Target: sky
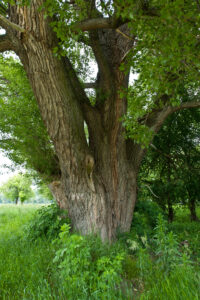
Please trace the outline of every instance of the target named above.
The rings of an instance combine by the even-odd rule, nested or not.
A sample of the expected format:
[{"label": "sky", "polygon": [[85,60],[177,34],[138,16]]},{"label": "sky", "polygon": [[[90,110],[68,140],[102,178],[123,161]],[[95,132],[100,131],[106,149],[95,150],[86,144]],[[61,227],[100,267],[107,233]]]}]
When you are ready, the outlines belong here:
[{"label": "sky", "polygon": [[19,173],[19,169],[18,169],[14,167],[12,162],[1,152],[0,155],[0,185],[5,182],[11,177],[16,174]]}]

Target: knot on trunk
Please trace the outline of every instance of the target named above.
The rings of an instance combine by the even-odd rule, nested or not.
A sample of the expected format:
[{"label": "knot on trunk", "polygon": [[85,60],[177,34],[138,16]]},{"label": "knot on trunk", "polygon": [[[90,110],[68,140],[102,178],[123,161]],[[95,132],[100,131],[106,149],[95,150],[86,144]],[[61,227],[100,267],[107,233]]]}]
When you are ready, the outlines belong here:
[{"label": "knot on trunk", "polygon": [[92,175],[94,167],[94,158],[90,155],[87,154],[85,160],[86,170],[87,180],[88,186],[94,193],[95,191],[95,189],[92,177]]},{"label": "knot on trunk", "polygon": [[92,178],[92,174],[94,166],[94,158],[90,155],[86,155],[85,161],[86,165],[86,170],[88,177],[89,178],[91,179]]}]

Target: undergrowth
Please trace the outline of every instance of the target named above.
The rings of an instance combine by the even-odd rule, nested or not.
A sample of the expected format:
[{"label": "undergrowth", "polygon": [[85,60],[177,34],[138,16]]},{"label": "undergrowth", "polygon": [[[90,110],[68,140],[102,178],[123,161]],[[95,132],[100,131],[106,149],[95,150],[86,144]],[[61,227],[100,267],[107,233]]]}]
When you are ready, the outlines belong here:
[{"label": "undergrowth", "polygon": [[50,204],[52,205],[44,206],[42,207],[35,212],[32,218],[29,223],[25,226],[25,239],[27,239],[30,241],[34,241],[38,239],[39,238],[46,238],[51,240],[58,236],[60,229],[63,224],[68,223],[70,222],[68,216],[67,218],[67,213],[65,210],[61,210],[56,204]]},{"label": "undergrowth", "polygon": [[65,212],[60,212],[58,208],[54,206],[45,206],[36,211],[32,208],[24,205],[23,207],[7,206],[0,206],[0,299],[11,300],[53,299],[58,300],[83,300],[87,299],[91,300],[138,299],[144,300],[148,299],[173,300],[195,300],[200,299],[200,291],[199,286],[200,278],[199,273],[200,269],[199,262],[199,242],[198,237],[200,226],[198,222],[189,223],[185,220],[181,223],[181,217],[171,225],[167,224],[163,216],[155,213],[151,220],[148,220],[148,232],[139,230],[140,223],[137,226],[138,232],[135,230],[111,246],[107,244],[103,244],[97,236],[84,237],[76,233],[71,234],[69,222]]}]

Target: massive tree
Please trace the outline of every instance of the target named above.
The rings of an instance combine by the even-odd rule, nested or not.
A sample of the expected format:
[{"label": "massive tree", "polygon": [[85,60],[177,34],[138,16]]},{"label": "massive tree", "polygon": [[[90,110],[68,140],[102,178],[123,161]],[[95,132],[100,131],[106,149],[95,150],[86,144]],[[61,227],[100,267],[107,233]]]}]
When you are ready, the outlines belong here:
[{"label": "massive tree", "polygon": [[[192,91],[196,90],[199,82],[198,76],[199,36],[199,9],[198,2],[190,3],[181,0],[171,1],[148,1],[144,0],[132,1],[97,1],[93,0],[51,1],[38,0],[22,1],[4,1],[1,6],[0,25],[7,32],[0,36],[0,52],[11,50],[18,55],[23,65],[38,103],[41,114],[58,157],[61,171],[61,184],[66,195],[66,201],[64,205],[68,210],[73,226],[82,233],[98,232],[103,240],[112,240],[118,231],[129,231],[136,199],[136,181],[141,161],[145,153],[145,149],[168,115],[181,108],[200,106],[198,101],[184,103],[179,95],[177,82],[184,82]],[[97,65],[98,73],[95,82],[84,83],[78,56],[88,56],[88,52]],[[130,68],[141,74],[136,87],[128,89]],[[92,88],[94,91],[92,101],[84,88]],[[129,115],[127,114],[128,98],[131,102]],[[85,134],[84,127],[87,123],[89,138]],[[80,44],[85,52],[77,51]],[[123,122],[127,128],[127,136]]]}]

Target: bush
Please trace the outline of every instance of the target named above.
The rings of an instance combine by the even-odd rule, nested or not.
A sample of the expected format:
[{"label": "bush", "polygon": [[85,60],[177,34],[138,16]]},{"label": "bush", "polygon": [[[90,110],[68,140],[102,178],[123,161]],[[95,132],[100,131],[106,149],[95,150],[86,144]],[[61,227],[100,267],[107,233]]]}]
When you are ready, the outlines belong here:
[{"label": "bush", "polygon": [[53,239],[57,237],[60,231],[61,226],[65,223],[69,223],[69,220],[67,216],[67,212],[63,210],[62,210],[55,204],[50,204],[52,205],[44,206],[37,210],[29,224],[25,226],[25,238],[30,240],[31,241],[37,240],[37,239],[41,237],[45,237],[48,239]]},{"label": "bush", "polygon": [[134,231],[140,236],[144,235],[146,232],[146,234],[151,235],[152,231],[152,229],[156,226],[158,215],[161,214],[164,216],[164,214],[162,210],[158,205],[157,203],[153,202],[150,200],[140,200],[138,201],[137,201],[133,217],[132,225],[131,226]]},{"label": "bush", "polygon": [[192,221],[184,222],[180,223],[175,221],[174,223],[168,224],[168,228],[172,231],[177,235],[177,239],[179,243],[186,246],[188,245],[192,253],[192,256],[195,260],[199,258],[200,252],[200,222],[190,222]]},{"label": "bush", "polygon": [[[128,290],[122,281],[123,263],[125,257],[125,253],[113,247],[110,248],[102,244],[97,237],[84,237],[77,234],[69,234],[69,225],[62,225],[62,231],[59,236],[59,238],[53,242],[60,247],[55,256],[54,262],[57,266],[59,279],[58,280],[60,287],[63,291],[63,295],[68,299],[78,300],[91,299],[96,299],[101,300],[108,299],[113,300],[124,299],[128,299]],[[122,284],[123,286],[123,293],[122,290]]]}]

